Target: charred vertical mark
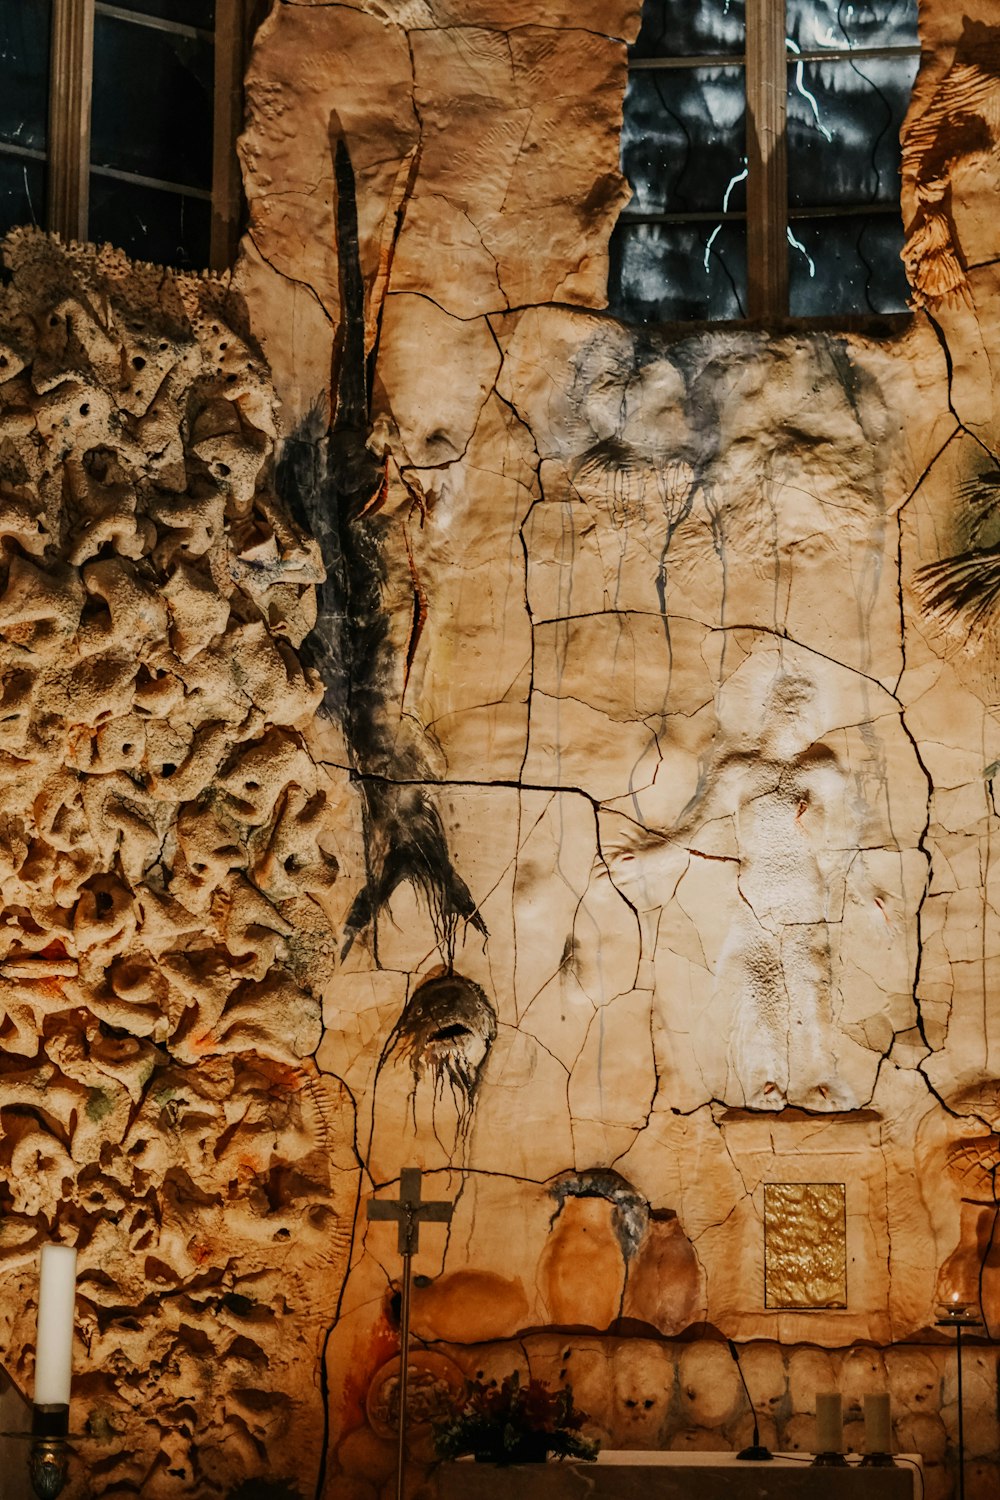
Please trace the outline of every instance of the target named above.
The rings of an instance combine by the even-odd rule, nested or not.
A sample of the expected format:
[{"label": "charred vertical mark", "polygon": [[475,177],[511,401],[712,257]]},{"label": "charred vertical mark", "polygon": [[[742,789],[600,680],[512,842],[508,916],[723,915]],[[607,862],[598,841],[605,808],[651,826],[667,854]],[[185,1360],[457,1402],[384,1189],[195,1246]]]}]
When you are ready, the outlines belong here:
[{"label": "charred vertical mark", "polygon": [[[465,919],[487,934],[468,887],[454,869],[444,827],[432,793],[419,783],[432,779],[417,747],[398,747],[394,730],[398,665],[383,597],[388,581],[384,536],[389,523],[381,513],[387,486],[388,454],[371,449],[371,355],[365,355],[365,287],[361,268],[355,176],[348,147],[335,115],[329,129],[336,190],[335,226],[340,280],[341,322],[332,353],[330,428],[322,434],[317,417],[288,443],[280,476],[281,488],[319,542],[329,571],[319,591],[317,622],[311,641],[313,659],[325,683],[324,712],[341,720],[362,795],[367,868],[365,882],[354,902],[343,934],[342,955],[346,956],[356,937],[372,923],[400,884],[409,882],[425,897],[438,941],[450,963],[458,923]],[[427,612],[427,602],[410,561],[414,592],[414,616],[403,677],[404,687]],[[402,223],[405,201],[398,211],[393,245]]]}]

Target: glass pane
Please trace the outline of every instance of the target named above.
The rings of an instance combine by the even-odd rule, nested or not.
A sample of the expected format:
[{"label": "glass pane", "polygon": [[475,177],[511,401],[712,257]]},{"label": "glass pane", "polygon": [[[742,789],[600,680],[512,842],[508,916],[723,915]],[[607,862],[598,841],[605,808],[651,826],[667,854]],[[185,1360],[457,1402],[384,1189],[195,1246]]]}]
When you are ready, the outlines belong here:
[{"label": "glass pane", "polygon": [[188,186],[211,187],[213,80],[213,48],[211,42],[172,34],[100,14],[95,19],[95,44],[91,160],[94,165],[108,166]]},{"label": "glass pane", "polygon": [[610,312],[625,321],[639,323],[697,319],[716,320],[746,317],[746,236],[744,223],[635,225],[619,220],[610,243]]},{"label": "glass pane", "polygon": [[4,156],[0,147],[0,235],[16,225],[44,224],[45,216],[45,163],[23,158]]},{"label": "glass pane", "polygon": [[821,48],[876,47],[917,45],[917,0],[787,0],[787,36],[804,52]]},{"label": "glass pane", "polygon": [[721,211],[728,191],[730,211],[742,210],[745,204],[745,117],[744,70],[738,67],[632,72],[626,91],[622,137],[622,169],[635,193],[629,209],[639,212]]},{"label": "glass pane", "polygon": [[125,250],[135,258],[181,268],[202,268],[208,266],[211,222],[211,204],[206,200],[191,199],[178,194],[102,177],[92,172],[90,179],[90,238],[97,243],[109,242]]},{"label": "glass pane", "polygon": [[789,247],[790,313],[802,318],[855,313],[864,314],[906,311],[908,288],[900,255],[903,242],[902,221],[894,214],[794,220],[790,229],[795,241]]},{"label": "glass pane", "polygon": [[117,7],[134,13],[156,17],[181,24],[213,30],[215,22],[215,0],[112,0]]},{"label": "glass pane", "polygon": [[788,102],[789,202],[794,207],[897,201],[899,193],[899,133],[919,59],[911,58],[790,64]]},{"label": "glass pane", "polygon": [[631,58],[742,54],[745,47],[745,0],[644,0],[639,35],[629,54]]},{"label": "glass pane", "polygon": [[51,15],[51,0],[0,0],[0,140],[37,150],[44,150],[47,136],[49,38]]}]

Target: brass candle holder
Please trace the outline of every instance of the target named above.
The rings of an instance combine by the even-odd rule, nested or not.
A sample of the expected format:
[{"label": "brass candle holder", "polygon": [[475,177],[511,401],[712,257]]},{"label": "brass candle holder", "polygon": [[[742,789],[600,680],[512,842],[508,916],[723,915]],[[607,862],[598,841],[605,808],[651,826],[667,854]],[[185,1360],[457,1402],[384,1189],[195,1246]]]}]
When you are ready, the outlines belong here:
[{"label": "brass candle holder", "polygon": [[55,1500],[64,1487],[67,1478],[69,1455],[68,1404],[33,1405],[28,1465],[32,1488],[39,1500]]},{"label": "brass candle holder", "polygon": [[27,1465],[32,1489],[38,1500],[54,1500],[61,1492],[66,1482],[71,1448],[68,1427],[69,1407],[63,1404],[32,1405],[31,1430],[3,1431],[0,1436],[28,1443]]},{"label": "brass candle holder", "polygon": [[887,1391],[865,1393],[864,1398],[865,1452],[861,1459],[861,1467],[897,1467],[891,1452],[892,1432],[891,1399]]}]

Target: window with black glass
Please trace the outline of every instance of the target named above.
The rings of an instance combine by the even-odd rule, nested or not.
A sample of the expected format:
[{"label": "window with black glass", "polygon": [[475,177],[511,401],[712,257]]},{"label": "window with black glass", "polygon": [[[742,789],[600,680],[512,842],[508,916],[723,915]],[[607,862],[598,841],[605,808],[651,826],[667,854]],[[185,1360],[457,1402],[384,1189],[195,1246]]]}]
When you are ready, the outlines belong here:
[{"label": "window with black glass", "polygon": [[207,266],[210,253],[213,149],[214,0],[129,0],[116,5],[95,3],[89,199],[89,238],[117,244],[133,255],[170,265]]},{"label": "window with black glass", "polygon": [[15,224],[44,222],[48,133],[51,0],[0,0],[0,227],[6,228]]},{"label": "window with black glass", "polygon": [[0,0],[0,232],[18,223],[37,223],[72,237],[116,244],[138,258],[178,267],[222,266],[232,259],[238,215],[239,187],[233,147],[239,123],[239,89],[248,0]]},{"label": "window with black glass", "polygon": [[621,162],[634,193],[611,238],[611,309],[629,322],[889,313],[905,310],[907,289],[899,254],[903,239],[899,208],[899,132],[919,58],[915,0],[644,0],[640,33],[630,52]]}]

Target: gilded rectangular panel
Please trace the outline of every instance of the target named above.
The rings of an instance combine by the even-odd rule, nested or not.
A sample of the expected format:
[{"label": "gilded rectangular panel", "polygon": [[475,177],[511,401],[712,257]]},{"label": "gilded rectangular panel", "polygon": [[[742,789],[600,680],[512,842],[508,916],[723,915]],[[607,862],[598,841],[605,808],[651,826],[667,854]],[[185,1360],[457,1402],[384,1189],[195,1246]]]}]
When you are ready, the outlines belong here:
[{"label": "gilded rectangular panel", "polygon": [[847,1306],[846,1190],[843,1183],[771,1183],[764,1186],[765,1270],[765,1307],[777,1309],[818,1309]]}]

